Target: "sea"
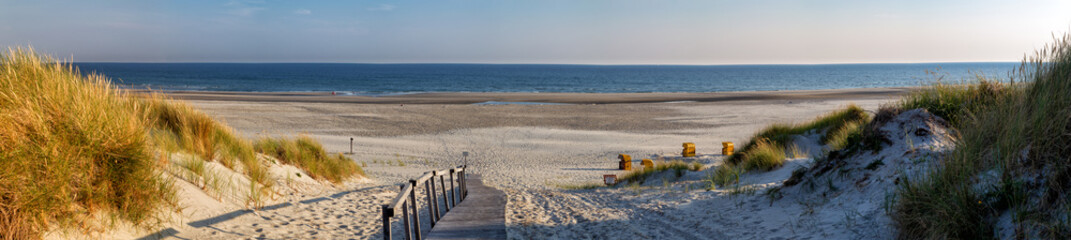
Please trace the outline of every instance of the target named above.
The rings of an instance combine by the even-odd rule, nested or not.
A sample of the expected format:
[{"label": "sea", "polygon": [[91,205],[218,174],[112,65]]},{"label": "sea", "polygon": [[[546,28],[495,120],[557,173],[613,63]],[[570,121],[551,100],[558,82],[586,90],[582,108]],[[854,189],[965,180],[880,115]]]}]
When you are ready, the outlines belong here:
[{"label": "sea", "polygon": [[693,92],[800,90],[919,86],[931,84],[939,80],[946,83],[973,82],[978,74],[997,80],[1005,79],[1018,64],[1013,62],[958,63],[851,64],[787,65],[561,65],[531,64],[357,64],[335,63],[73,63],[83,74],[103,74],[123,88],[177,91],[301,92],[335,92],[340,94],[377,95],[435,92],[536,92],[603,93]]}]

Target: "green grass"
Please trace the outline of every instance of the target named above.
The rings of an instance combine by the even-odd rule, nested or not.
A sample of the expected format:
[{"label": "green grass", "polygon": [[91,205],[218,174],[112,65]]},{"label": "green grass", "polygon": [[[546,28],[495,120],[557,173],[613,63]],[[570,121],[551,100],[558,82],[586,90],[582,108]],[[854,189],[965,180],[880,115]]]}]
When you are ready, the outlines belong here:
[{"label": "green grass", "polygon": [[320,143],[308,136],[302,135],[294,139],[288,139],[262,138],[257,141],[254,148],[258,151],[274,157],[285,164],[290,164],[298,167],[306,171],[309,175],[315,179],[325,179],[335,183],[340,183],[347,178],[364,174],[362,169],[352,160],[341,154],[327,154]]},{"label": "green grass", "polygon": [[973,110],[995,104],[1001,97],[1006,95],[1012,90],[1008,84],[989,80],[979,74],[973,82],[965,82],[958,84],[944,84],[939,77],[934,84],[914,91],[899,101],[899,107],[903,109],[913,109],[922,108],[946,120],[955,125],[964,119]]},{"label": "green grass", "polygon": [[[809,132],[824,133],[821,139],[823,144],[829,144],[834,146],[845,145],[846,139],[861,126],[866,124],[869,120],[868,114],[861,108],[855,105],[850,105],[844,108],[819,117],[810,122],[799,124],[772,124],[758,133],[739,151],[728,158],[727,162],[734,165],[741,164],[760,168],[771,166],[767,164],[778,162],[768,158],[773,156],[770,147],[774,146],[782,148],[782,161],[784,154],[784,146],[790,146],[793,136],[804,134]],[[752,157],[756,157],[761,163],[748,163]]]},{"label": "green grass", "polygon": [[[19,48],[0,53],[0,170],[0,239],[35,239],[52,224],[67,227],[94,226],[85,222],[92,214],[101,213],[128,221],[138,226],[152,226],[163,220],[155,217],[159,207],[175,203],[173,186],[159,177],[160,169],[151,149],[152,144],[146,128],[147,122],[139,110],[140,102],[126,97],[103,76],[95,75],[84,76],[67,64],[58,63],[54,59],[36,54],[33,50]],[[84,229],[90,231],[101,229]]]},{"label": "green grass", "polygon": [[778,143],[775,143],[765,139],[759,139],[747,153],[747,156],[744,161],[738,164],[748,171],[757,170],[767,171],[782,166],[786,157],[785,148]]},{"label": "green grass", "polygon": [[726,186],[732,184],[738,183],[740,177],[745,171],[739,167],[733,166],[727,164],[723,164],[715,168],[711,173],[709,177],[709,180],[711,184],[710,188],[714,189],[719,186]]},{"label": "green grass", "polygon": [[[1021,67],[1009,79],[1012,84],[997,84],[992,81],[981,81],[977,85],[937,86],[912,95],[903,103],[904,107],[923,107],[934,113],[943,114],[954,120],[959,132],[955,150],[940,160],[943,167],[922,176],[911,178],[899,185],[898,198],[893,205],[892,217],[899,227],[903,238],[943,238],[986,239],[994,237],[994,222],[1001,212],[1012,213],[1015,224],[1022,227],[1025,238],[1057,239],[1071,238],[1071,198],[1067,192],[1071,187],[1071,163],[1066,156],[1071,156],[1071,96],[1071,36],[1065,36],[1023,61]],[[971,184],[982,172],[998,172],[999,180],[979,193]]]}]

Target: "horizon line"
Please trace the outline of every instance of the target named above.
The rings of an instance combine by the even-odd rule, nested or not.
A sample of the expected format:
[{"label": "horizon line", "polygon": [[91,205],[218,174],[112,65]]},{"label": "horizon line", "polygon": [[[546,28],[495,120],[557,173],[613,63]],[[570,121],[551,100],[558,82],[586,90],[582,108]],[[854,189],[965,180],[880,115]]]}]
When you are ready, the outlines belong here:
[{"label": "horizon line", "polygon": [[1018,63],[1022,61],[930,61],[908,62],[840,62],[818,63],[737,63],[715,64],[694,64],[672,63],[659,64],[653,63],[633,63],[611,64],[589,63],[502,63],[480,62],[287,62],[283,61],[277,62],[250,62],[208,61],[203,62],[191,61],[175,62],[153,61],[134,61],[130,62],[124,61],[65,61],[65,63],[110,63],[133,64],[343,64],[366,65],[560,65],[583,66],[760,66],[764,65],[773,66],[798,65],[798,66],[817,65],[857,65],[880,64],[931,64],[954,63]]}]

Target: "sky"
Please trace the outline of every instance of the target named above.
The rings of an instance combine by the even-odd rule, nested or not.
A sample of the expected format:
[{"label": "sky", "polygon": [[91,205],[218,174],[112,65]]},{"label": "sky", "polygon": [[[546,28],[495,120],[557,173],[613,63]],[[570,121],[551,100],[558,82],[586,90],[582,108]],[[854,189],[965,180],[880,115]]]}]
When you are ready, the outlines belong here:
[{"label": "sky", "polygon": [[355,63],[528,63],[551,64],[793,64],[1016,61],[1071,29],[1071,0],[973,1],[806,1],[766,0],[745,1],[595,0],[440,0],[418,1],[395,0],[301,1],[245,0],[233,1],[180,0],[118,0],[108,1],[0,0],[0,47],[29,46],[53,56],[81,62],[332,62]]}]

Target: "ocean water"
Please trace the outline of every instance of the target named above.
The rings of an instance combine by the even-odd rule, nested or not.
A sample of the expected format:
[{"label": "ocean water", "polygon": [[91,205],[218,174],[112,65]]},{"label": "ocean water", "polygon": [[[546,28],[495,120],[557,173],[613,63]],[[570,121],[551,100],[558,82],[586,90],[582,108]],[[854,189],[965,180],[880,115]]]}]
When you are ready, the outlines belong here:
[{"label": "ocean water", "polygon": [[659,65],[579,65],[475,64],[343,64],[321,63],[250,64],[234,63],[74,63],[82,72],[103,74],[125,88],[168,90],[274,92],[307,92],[330,91],[358,94],[388,94],[430,92],[585,92],[608,93],[633,92],[697,92],[795,90],[917,86],[933,82],[936,78],[926,71],[936,71],[948,82],[971,80],[976,73],[1003,79],[1018,63],[941,63],[788,65],[725,65],[703,66]]}]

